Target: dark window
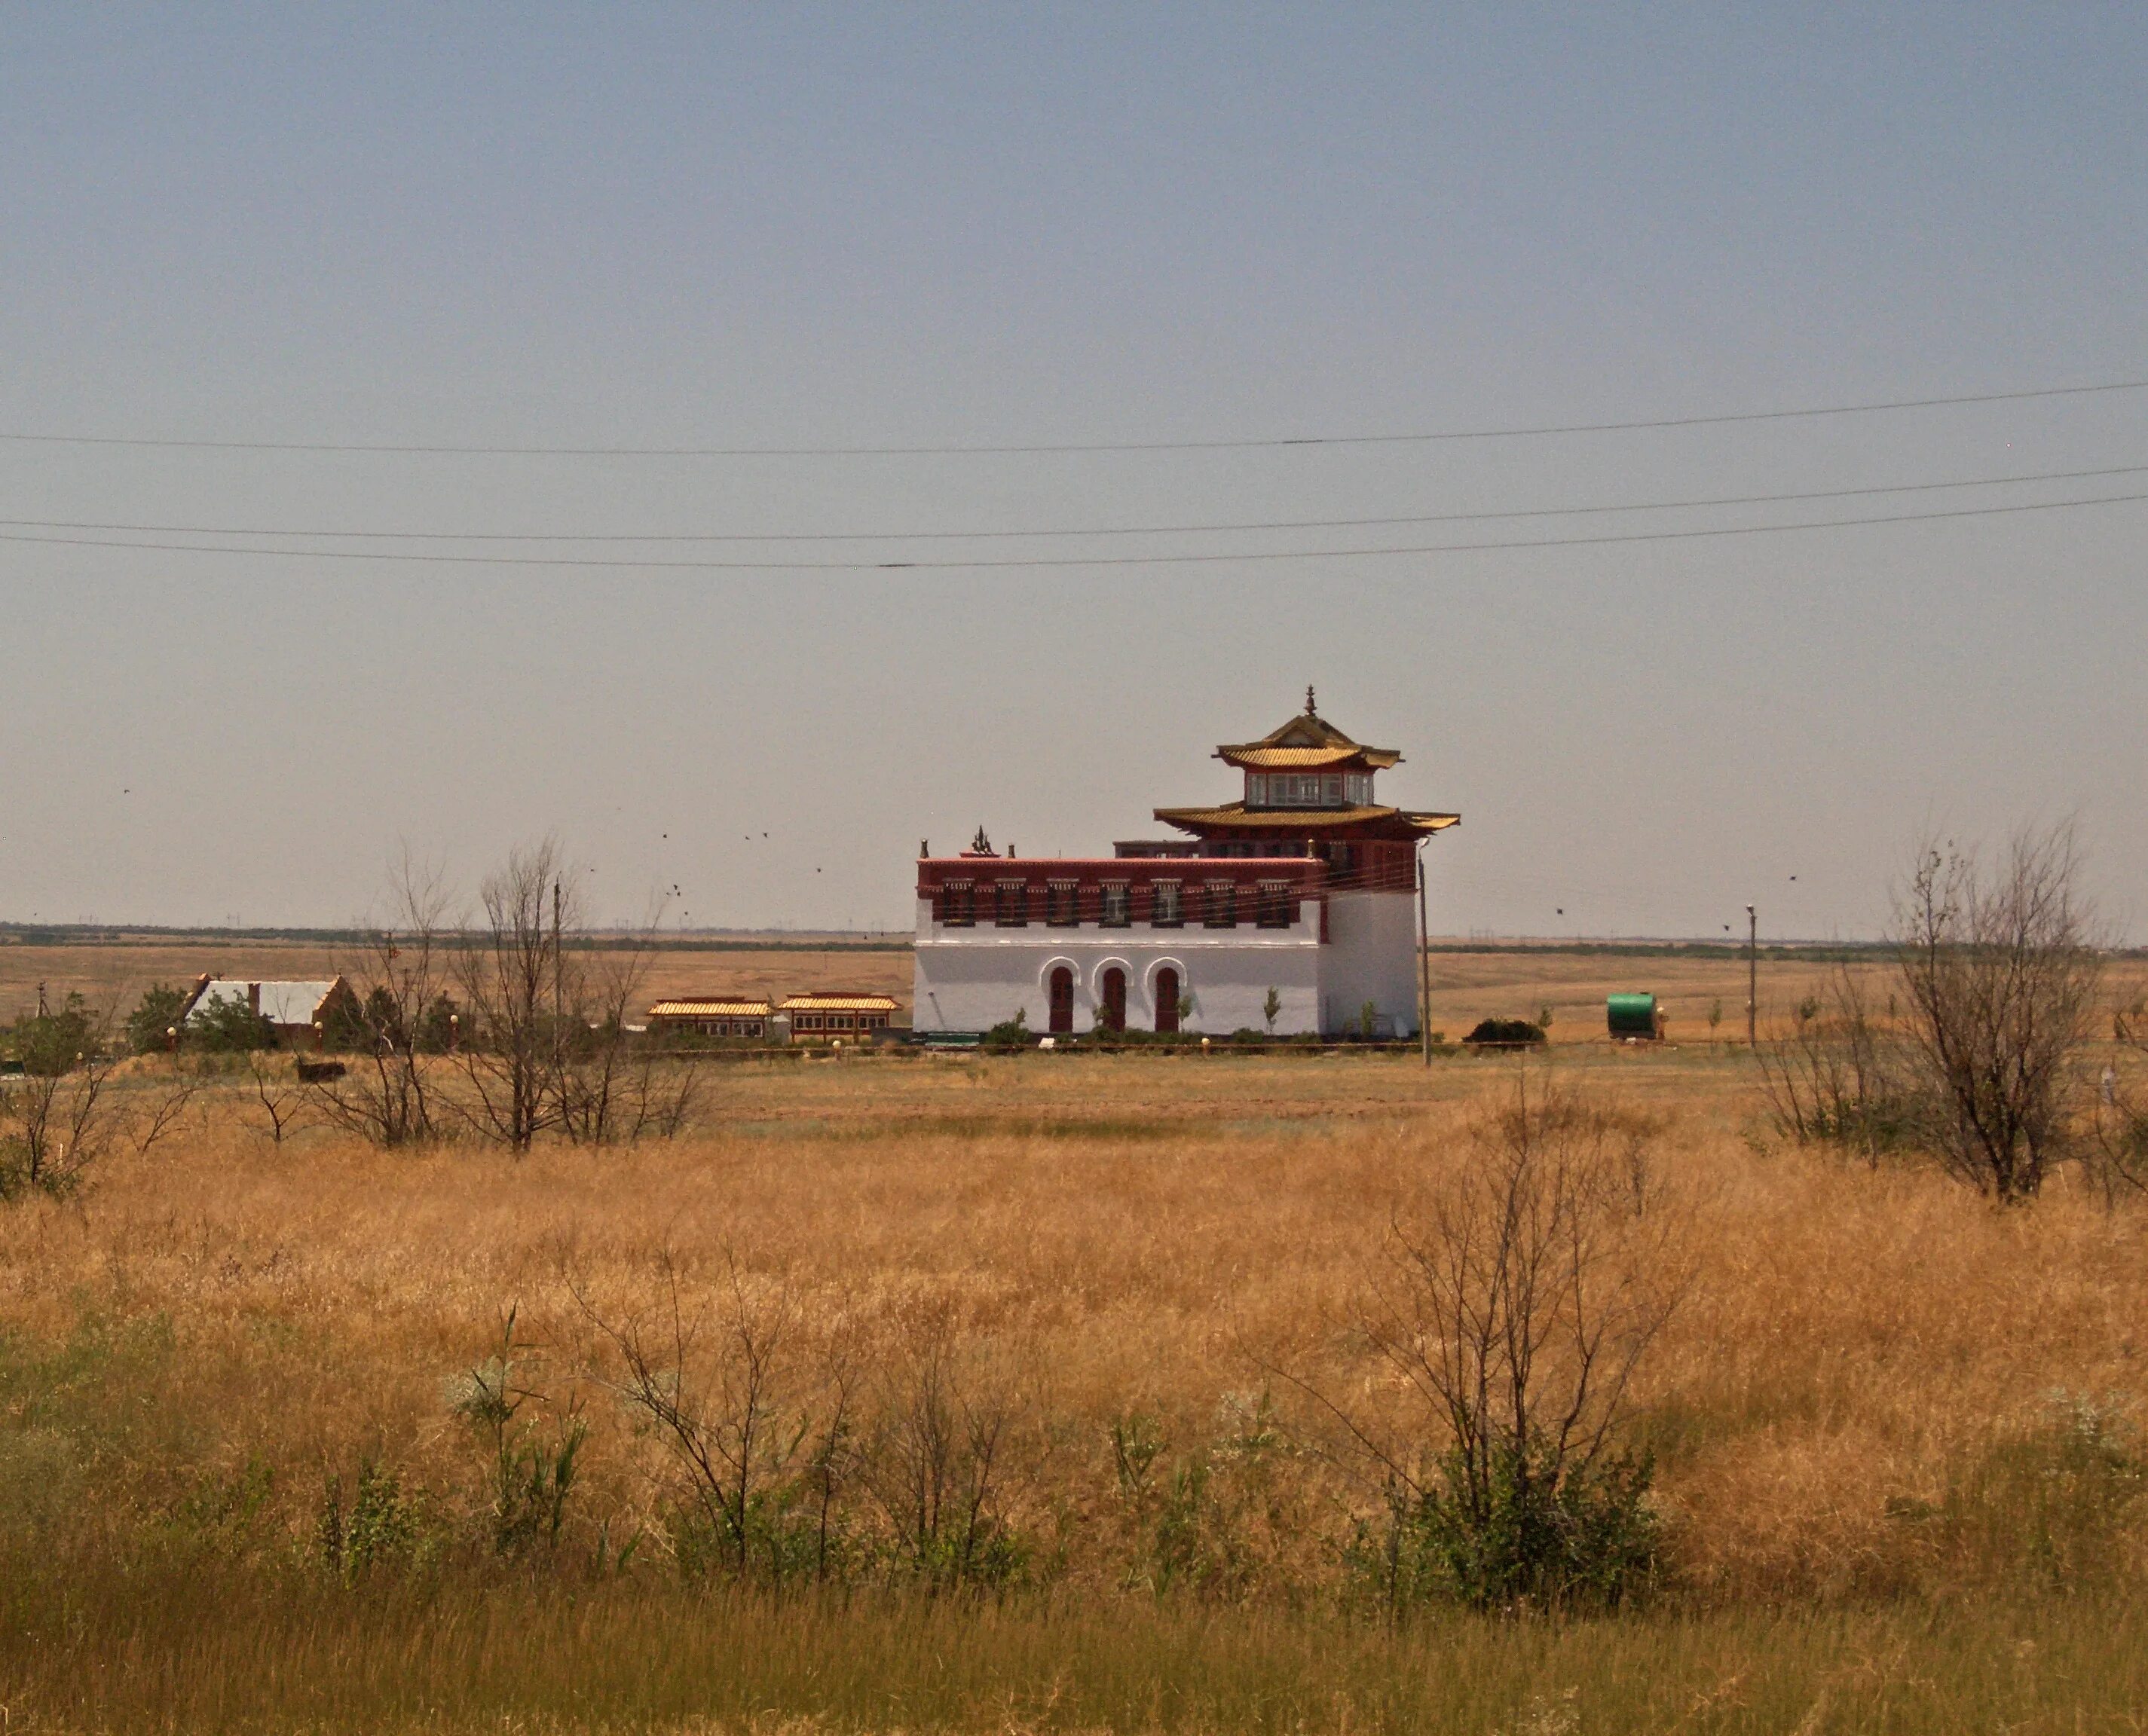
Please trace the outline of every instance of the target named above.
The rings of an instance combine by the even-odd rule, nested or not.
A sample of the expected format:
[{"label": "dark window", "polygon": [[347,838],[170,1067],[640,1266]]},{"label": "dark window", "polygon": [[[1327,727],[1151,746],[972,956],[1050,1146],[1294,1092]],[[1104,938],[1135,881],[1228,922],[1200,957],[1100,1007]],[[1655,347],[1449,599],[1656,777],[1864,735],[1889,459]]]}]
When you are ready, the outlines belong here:
[{"label": "dark window", "polygon": [[1163,928],[1176,928],[1182,926],[1181,884],[1176,881],[1154,882],[1152,890],[1151,922],[1153,926]]},{"label": "dark window", "polygon": [[1178,972],[1173,968],[1167,966],[1157,971],[1154,986],[1155,1001],[1155,1028],[1159,1033],[1175,1033],[1179,1028],[1179,1004],[1181,987]]},{"label": "dark window", "polygon": [[1257,926],[1267,929],[1286,929],[1290,926],[1292,919],[1291,887],[1286,882],[1262,882],[1258,888]]},{"label": "dark window", "polygon": [[1001,881],[995,887],[994,919],[997,926],[1024,926],[1027,921],[1027,883]]},{"label": "dark window", "polygon": [[1203,926],[1212,929],[1231,928],[1237,926],[1237,887],[1235,882],[1209,882],[1205,888]]},{"label": "dark window", "polygon": [[1123,971],[1113,966],[1104,972],[1102,984],[1102,1004],[1100,1011],[1100,1022],[1109,1031],[1124,1031],[1126,1021],[1127,977]]},{"label": "dark window", "polygon": [[1129,885],[1122,883],[1106,883],[1102,888],[1101,926],[1121,928],[1130,926],[1132,921],[1132,901]]},{"label": "dark window", "polygon": [[941,921],[944,926],[975,926],[975,894],[973,883],[967,881],[950,881],[943,887]]},{"label": "dark window", "polygon": [[1074,982],[1071,971],[1065,966],[1052,969],[1048,980],[1048,1031],[1054,1034],[1071,1033],[1072,1029],[1074,993]]},{"label": "dark window", "polygon": [[1069,881],[1054,881],[1047,883],[1046,919],[1049,926],[1078,926],[1078,883]]}]

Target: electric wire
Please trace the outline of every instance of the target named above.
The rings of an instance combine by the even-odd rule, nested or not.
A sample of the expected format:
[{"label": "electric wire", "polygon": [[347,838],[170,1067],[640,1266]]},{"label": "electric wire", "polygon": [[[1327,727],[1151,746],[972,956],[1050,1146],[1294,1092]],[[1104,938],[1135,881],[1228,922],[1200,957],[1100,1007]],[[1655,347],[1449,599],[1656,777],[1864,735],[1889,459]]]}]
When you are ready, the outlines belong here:
[{"label": "electric wire", "polygon": [[2107,478],[2148,473],[2148,464],[1903,484],[1670,500],[1414,514],[1133,526],[881,532],[683,532],[643,533],[469,532],[259,527],[31,519],[0,519],[0,528],[124,534],[384,541],[624,544],[969,541],[1227,534],[1385,527],[1416,524],[1638,514],[1845,499]]},{"label": "electric wire", "polygon": [[2148,491],[2058,501],[2019,503],[1769,524],[1713,527],[1563,537],[1338,549],[902,560],[728,560],[462,554],[371,549],[284,549],[246,545],[154,542],[0,532],[0,542],[150,552],[227,554],[290,559],[359,561],[436,565],[470,565],[658,570],[822,571],[1018,569],[1172,566],[1408,556],[1668,542],[2049,512],[2148,500]]},{"label": "electric wire", "polygon": [[393,455],[595,458],[846,458],[1081,454],[1413,444],[1671,429],[2070,398],[2148,389],[2148,378],[2074,385],[1707,414],[1536,425],[1373,434],[1058,443],[902,444],[861,446],[560,446],[221,439],[0,431],[0,442],[122,448]]}]

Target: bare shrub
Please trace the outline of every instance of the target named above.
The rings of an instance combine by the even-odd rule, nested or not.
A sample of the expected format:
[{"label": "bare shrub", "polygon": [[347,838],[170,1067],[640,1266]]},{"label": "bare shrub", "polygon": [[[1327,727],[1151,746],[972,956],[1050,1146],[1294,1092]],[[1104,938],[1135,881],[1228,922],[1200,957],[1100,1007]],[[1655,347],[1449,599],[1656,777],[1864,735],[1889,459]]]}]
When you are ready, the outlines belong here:
[{"label": "bare shrub", "polygon": [[1865,985],[1847,966],[1838,965],[1817,994],[1798,1008],[1792,1036],[1763,1046],[1758,1052],[1762,1081],[1777,1133],[1803,1144],[1830,1143],[1875,1164],[1882,1154],[1917,1137],[1924,1107],[1918,1101],[1912,1061],[1898,1035],[1871,1011]]},{"label": "bare shrub", "polygon": [[416,863],[406,851],[389,876],[388,921],[369,935],[359,966],[351,973],[358,1009],[350,1029],[339,1032],[339,1046],[351,1051],[344,1077],[315,1081],[309,1087],[326,1121],[374,1144],[392,1149],[428,1143],[439,1136],[442,1109],[425,1051],[445,1046],[454,1026],[445,988],[449,979],[448,895],[439,871]]},{"label": "bare shrub", "polygon": [[637,935],[605,950],[592,964],[584,956],[565,962],[559,975],[568,1030],[555,1079],[558,1123],[567,1138],[577,1143],[600,1146],[676,1136],[686,1124],[697,1099],[701,1074],[693,1059],[669,1055],[662,1046],[628,1028],[642,1001],[658,920],[653,916]]},{"label": "bare shrub", "polygon": [[671,1467],[670,1537],[680,1567],[689,1573],[714,1569],[777,1583],[803,1575],[826,1577],[844,1545],[836,1518],[849,1469],[855,1377],[839,1347],[811,1367],[800,1353],[800,1308],[785,1282],[755,1277],[730,1251],[709,1304],[690,1303],[678,1262],[668,1251],[658,1261],[661,1292],[654,1307],[608,1319],[578,1282],[569,1286],[583,1312],[611,1347],[615,1366],[594,1372],[660,1442]]},{"label": "bare shrub", "polygon": [[1026,1553],[1005,1512],[1013,1402],[972,1347],[961,1342],[946,1311],[936,1309],[912,1322],[909,1345],[890,1364],[877,1390],[877,1412],[864,1464],[864,1481],[889,1528],[898,1563],[905,1571],[935,1588],[1002,1585],[1021,1572]]},{"label": "bare shrub", "polygon": [[1618,1602],[1644,1583],[1654,1566],[1658,1530],[1648,1499],[1653,1467],[1619,1444],[1632,1377],[1680,1292],[1675,1225],[1640,1135],[1604,1111],[1554,1086],[1532,1091],[1523,1079],[1511,1103],[1478,1126],[1466,1159],[1442,1178],[1421,1208],[1395,1215],[1382,1265],[1356,1317],[1356,1332],[1383,1372],[1384,1406],[1337,1401],[1304,1381],[1376,1476],[1385,1496],[1384,1523],[1360,1535],[1357,1559],[1391,1608],[1441,1594],[1479,1608]]},{"label": "bare shrub", "polygon": [[286,1063],[273,1055],[255,1050],[246,1056],[255,1101],[274,1143],[279,1146],[289,1135],[300,1129],[314,1106],[309,1089],[298,1081],[295,1073],[286,1073]]},{"label": "bare shrub", "polygon": [[580,926],[580,890],[568,891],[565,859],[557,841],[550,838],[512,851],[506,864],[479,886],[484,925],[462,950],[458,961],[459,980],[476,1028],[462,1049],[463,1067],[474,1094],[473,1121],[479,1131],[520,1152],[560,1118],[557,1084],[569,1032],[565,1011],[563,937],[569,923]]},{"label": "bare shrub", "polygon": [[2080,855],[2070,826],[2016,832],[1995,865],[1983,863],[1974,850],[1922,847],[1895,913],[1893,939],[1910,1008],[1910,1041],[1936,1106],[1932,1140],[1947,1170],[2004,1203],[2034,1197],[2055,1165],[2079,1152],[2078,1120],[2086,1086],[2079,1061],[2089,1033],[2101,969],[2091,911],[2079,890]]}]

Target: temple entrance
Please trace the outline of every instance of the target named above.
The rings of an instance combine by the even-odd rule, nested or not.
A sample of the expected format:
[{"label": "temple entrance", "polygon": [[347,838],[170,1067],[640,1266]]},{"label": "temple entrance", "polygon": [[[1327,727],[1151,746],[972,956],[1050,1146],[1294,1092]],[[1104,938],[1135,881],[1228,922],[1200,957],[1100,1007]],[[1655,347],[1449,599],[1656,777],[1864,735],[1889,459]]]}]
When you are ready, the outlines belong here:
[{"label": "temple entrance", "polygon": [[1124,971],[1112,966],[1103,973],[1102,984],[1102,1021],[1107,1029],[1114,1031],[1123,1031],[1126,1021],[1127,979]]},{"label": "temple entrance", "polygon": [[1179,1028],[1180,980],[1178,971],[1170,967],[1164,967],[1157,972],[1154,981],[1155,1009],[1155,1030],[1160,1033],[1176,1033]]},{"label": "temple entrance", "polygon": [[1063,966],[1052,969],[1048,980],[1049,1014],[1048,1028],[1051,1034],[1071,1034],[1073,1029],[1074,980],[1071,969]]}]

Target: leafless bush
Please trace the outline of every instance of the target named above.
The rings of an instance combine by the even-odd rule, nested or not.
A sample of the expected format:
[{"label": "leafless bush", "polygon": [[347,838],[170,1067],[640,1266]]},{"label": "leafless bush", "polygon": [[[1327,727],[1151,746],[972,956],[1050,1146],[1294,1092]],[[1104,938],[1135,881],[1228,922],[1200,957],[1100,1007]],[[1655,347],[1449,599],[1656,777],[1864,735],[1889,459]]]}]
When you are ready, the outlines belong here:
[{"label": "leafless bush", "polygon": [[1394,1216],[1383,1261],[1353,1325],[1382,1371],[1380,1404],[1337,1399],[1316,1382],[1294,1378],[1341,1427],[1346,1446],[1384,1488],[1385,1527],[1360,1540],[1359,1563],[1391,1605],[1439,1593],[1487,1608],[1539,1602],[1617,1601],[1645,1578],[1654,1559],[1655,1524],[1646,1499],[1652,1471],[1619,1442],[1634,1373],[1679,1296],[1683,1269],[1674,1248],[1681,1214],[1670,1207],[1639,1132],[1556,1086],[1533,1090],[1523,1080],[1511,1104],[1479,1128],[1467,1159],[1448,1173],[1421,1207]]},{"label": "leafless bush", "polygon": [[2080,1065],[2101,971],[2092,912],[2079,889],[2080,854],[2070,826],[2016,832],[1995,865],[1983,864],[1973,850],[1920,848],[1905,892],[1899,898],[1892,936],[1909,1005],[1913,1049],[1937,1106],[1933,1141],[1948,1170],[2005,1203],[2034,1197],[2055,1164],[2076,1154],[2087,1084]]},{"label": "leafless bush", "polygon": [[382,1147],[396,1148],[428,1143],[441,1131],[441,1107],[425,1051],[448,1046],[453,1026],[446,992],[449,976],[448,896],[439,871],[414,862],[407,851],[389,876],[388,921],[369,935],[361,963],[351,974],[358,1003],[355,1030],[339,1033],[352,1052],[343,1078],[316,1081],[309,1087],[326,1120]]},{"label": "leafless bush", "polygon": [[560,1096],[556,1086],[570,1032],[565,1011],[564,935],[569,926],[580,926],[580,889],[568,890],[565,860],[555,839],[513,850],[504,867],[485,879],[479,889],[484,924],[459,956],[459,976],[476,1029],[462,1049],[463,1069],[474,1094],[473,1121],[479,1131],[520,1152],[560,1119]]},{"label": "leafless bush", "polygon": [[1777,1132],[1798,1142],[1833,1144],[1875,1164],[1882,1152],[1914,1139],[1922,1117],[1911,1061],[1898,1034],[1872,1013],[1864,983],[1847,966],[1839,966],[1818,993],[1799,1008],[1792,1036],[1764,1046],[1758,1054],[1763,1084]]},{"label": "leafless bush", "polygon": [[554,1083],[559,1124],[569,1140],[593,1146],[633,1142],[646,1136],[672,1137],[682,1130],[695,1106],[701,1076],[693,1059],[670,1056],[628,1025],[642,1002],[656,925],[654,916],[635,936],[625,937],[592,962],[578,957],[559,973],[569,1031]]},{"label": "leafless bush", "polygon": [[138,1105],[130,1121],[132,1138],[137,1154],[144,1156],[177,1129],[198,1100],[205,1081],[198,1067],[174,1060],[172,1071],[146,1104]]},{"label": "leafless bush", "polygon": [[658,1262],[662,1292],[653,1309],[607,1318],[579,1284],[570,1285],[582,1311],[611,1347],[615,1366],[595,1372],[660,1442],[674,1473],[673,1547],[685,1568],[711,1568],[779,1582],[799,1575],[826,1576],[841,1544],[836,1512],[849,1476],[856,1382],[851,1362],[838,1346],[811,1361],[800,1352],[800,1311],[785,1283],[755,1278],[730,1252],[710,1305],[690,1305],[677,1262],[667,1252]]},{"label": "leafless bush", "polygon": [[109,1021],[89,1009],[80,996],[72,994],[57,1011],[41,1011],[15,1023],[9,1042],[23,1069],[13,1083],[0,1089],[0,1200],[33,1192],[59,1197],[72,1193],[120,1128],[121,1119],[110,1091]]},{"label": "leafless bush", "polygon": [[257,1104],[274,1143],[279,1146],[288,1135],[300,1129],[314,1105],[310,1090],[298,1082],[294,1075],[287,1076],[283,1061],[271,1052],[253,1051],[245,1056]]},{"label": "leafless bush", "polygon": [[941,1312],[916,1322],[907,1353],[892,1360],[880,1384],[876,1417],[864,1466],[864,1480],[891,1534],[898,1558],[906,1570],[936,1588],[1001,1584],[1021,1571],[1024,1553],[1002,1511],[1009,1475],[1006,1457],[1014,1408],[1006,1393],[958,1340],[952,1322]]}]

